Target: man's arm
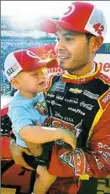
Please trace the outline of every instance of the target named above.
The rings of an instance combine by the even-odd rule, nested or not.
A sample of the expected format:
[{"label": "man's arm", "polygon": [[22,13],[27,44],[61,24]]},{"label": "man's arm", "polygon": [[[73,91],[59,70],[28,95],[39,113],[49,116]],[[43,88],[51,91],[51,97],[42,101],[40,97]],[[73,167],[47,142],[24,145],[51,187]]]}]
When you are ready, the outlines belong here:
[{"label": "man's arm", "polygon": [[54,175],[63,177],[78,176],[82,178],[83,179],[88,179],[88,176],[92,177],[103,178],[109,175],[110,175],[110,104],[103,114],[100,120],[97,125],[96,125],[92,134],[88,142],[88,144],[87,149],[78,148],[74,151],[69,151],[65,149],[61,149],[56,147],[53,148],[49,171],[51,173]]}]

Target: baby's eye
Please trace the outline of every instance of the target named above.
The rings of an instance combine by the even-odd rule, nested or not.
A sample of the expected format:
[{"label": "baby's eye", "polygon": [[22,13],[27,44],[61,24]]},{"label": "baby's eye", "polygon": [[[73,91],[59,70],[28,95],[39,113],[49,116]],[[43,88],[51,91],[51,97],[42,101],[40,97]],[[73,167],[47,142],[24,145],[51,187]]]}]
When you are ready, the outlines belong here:
[{"label": "baby's eye", "polygon": [[61,39],[58,37],[56,37],[56,41],[59,41]]},{"label": "baby's eye", "polygon": [[31,75],[33,76],[37,76],[37,73],[33,74]]},{"label": "baby's eye", "polygon": [[73,39],[70,37],[66,37],[66,39],[65,37],[66,41],[71,41]]}]

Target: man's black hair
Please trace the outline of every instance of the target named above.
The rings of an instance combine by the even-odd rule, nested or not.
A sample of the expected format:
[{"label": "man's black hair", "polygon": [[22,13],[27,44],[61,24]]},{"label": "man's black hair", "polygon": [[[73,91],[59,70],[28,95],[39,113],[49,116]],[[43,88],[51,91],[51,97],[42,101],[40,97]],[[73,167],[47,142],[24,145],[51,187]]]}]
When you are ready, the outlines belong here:
[{"label": "man's black hair", "polygon": [[88,41],[93,37],[97,37],[96,36],[90,33],[85,33],[86,37]]}]

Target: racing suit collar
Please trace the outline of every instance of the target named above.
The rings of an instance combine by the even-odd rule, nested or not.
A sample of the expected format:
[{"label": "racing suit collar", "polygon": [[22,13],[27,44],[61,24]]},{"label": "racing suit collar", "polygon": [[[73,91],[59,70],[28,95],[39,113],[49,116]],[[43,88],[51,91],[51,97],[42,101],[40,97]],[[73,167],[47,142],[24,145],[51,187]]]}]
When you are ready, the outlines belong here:
[{"label": "racing suit collar", "polygon": [[92,80],[97,77],[98,73],[99,75],[100,68],[96,63],[95,66],[95,73],[93,70],[92,74],[90,71],[88,74],[82,76],[78,76],[67,73],[63,74],[62,77],[62,82],[71,83],[81,84],[86,83]]}]

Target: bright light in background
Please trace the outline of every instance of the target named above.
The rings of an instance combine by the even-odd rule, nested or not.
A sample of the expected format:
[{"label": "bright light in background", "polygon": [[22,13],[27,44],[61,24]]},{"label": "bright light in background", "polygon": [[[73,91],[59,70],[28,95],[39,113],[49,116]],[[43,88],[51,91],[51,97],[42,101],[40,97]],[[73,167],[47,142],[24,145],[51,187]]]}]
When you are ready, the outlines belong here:
[{"label": "bright light in background", "polygon": [[[25,25],[34,26],[36,22],[36,18],[39,17],[43,16],[48,17],[59,17],[67,7],[72,1],[1,1],[1,13],[2,17],[4,15],[11,16],[12,21],[14,20],[17,25],[18,23],[20,27],[23,27]],[[110,36],[109,38],[110,30],[110,1],[88,1],[95,5],[104,12],[107,22],[107,34],[105,40],[105,42],[110,42]],[[86,0],[85,2],[87,2]]]},{"label": "bright light in background", "polygon": [[14,27],[18,29],[25,29],[25,27],[30,28],[30,29],[35,27],[36,25],[36,17],[34,16],[30,16],[26,14],[24,15],[17,15],[11,16],[13,15],[9,16],[9,21],[12,27]]},{"label": "bright light in background", "polygon": [[45,16],[59,16],[64,9],[70,4],[70,1],[1,1],[1,15],[11,15],[32,16],[38,16],[36,17]]}]

